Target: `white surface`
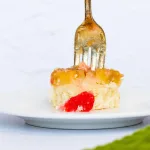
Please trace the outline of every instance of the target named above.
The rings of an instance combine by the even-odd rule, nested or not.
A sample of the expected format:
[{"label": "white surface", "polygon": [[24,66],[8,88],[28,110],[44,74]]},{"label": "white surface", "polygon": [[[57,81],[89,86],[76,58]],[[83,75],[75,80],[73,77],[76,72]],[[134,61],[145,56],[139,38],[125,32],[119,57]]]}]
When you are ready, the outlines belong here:
[{"label": "white surface", "polygon": [[[6,0],[4,1],[0,1],[0,11],[1,9],[0,17],[1,21],[0,26],[0,65],[1,71],[0,86],[0,90],[11,90],[13,87],[18,89],[21,87],[38,82],[38,77],[41,76],[41,71],[49,70],[50,66],[63,67],[69,66],[73,64],[73,50],[74,34],[76,29],[82,22],[84,18],[84,0],[28,0],[24,1],[16,0]],[[108,67],[118,69],[125,74],[125,79],[124,84],[133,85],[145,85],[150,84],[150,79],[148,78],[150,75],[150,65],[146,65],[150,63],[149,55],[150,57],[150,46],[149,42],[150,28],[150,22],[148,18],[150,18],[150,0],[112,0],[92,0],[93,15],[95,19],[104,29],[106,33],[107,43],[107,54],[106,63]],[[63,53],[66,56],[62,57]],[[11,77],[9,76],[11,71]]]},{"label": "white surface", "polygon": [[150,116],[150,104],[149,106],[150,94],[148,88],[131,88],[127,87],[120,90],[121,99],[120,100],[120,105],[119,109],[115,109],[96,111],[92,111],[88,113],[68,113],[57,111],[51,107],[50,100],[50,88],[39,88],[33,87],[35,88],[27,88],[23,90],[19,90],[14,92],[4,92],[0,93],[0,111],[6,114],[18,116],[24,119],[28,124],[36,126],[55,128],[70,129],[91,129],[110,128],[121,127],[125,126],[134,125],[141,122],[145,117]]},{"label": "white surface", "polygon": [[120,138],[124,136],[132,133],[136,130],[146,126],[148,124],[150,124],[150,118],[144,119],[144,123],[134,126],[123,128],[112,129],[98,130],[62,130],[52,129],[38,128],[26,125],[23,120],[16,117],[9,116],[5,115],[0,115],[0,148],[6,150],[20,149],[23,150],[34,150],[32,149],[41,150],[41,149],[48,150],[59,150],[63,149],[68,150],[80,150],[86,147],[92,147],[97,145],[98,144],[105,144],[105,143],[113,141],[115,139]]},{"label": "white surface", "polygon": [[[79,0],[28,0],[24,1],[16,0],[6,0],[4,1],[0,1],[0,17],[1,21],[0,26],[0,66],[1,70],[0,77],[0,91],[10,91],[22,88],[26,86],[42,86],[43,81],[39,83],[40,78],[49,76],[43,74],[44,71],[48,72],[50,67],[54,65],[61,66],[72,65],[73,60],[71,56],[73,53],[73,48],[74,32],[78,25],[82,22],[84,15],[84,3]],[[124,85],[145,86],[150,84],[150,67],[149,63],[150,49],[149,39],[150,31],[150,22],[148,18],[150,18],[150,0],[112,0],[93,0],[93,14],[95,19],[104,29],[106,33],[108,46],[107,53],[107,66],[121,70],[125,75]],[[69,149],[76,150],[86,145],[89,146],[93,146],[96,144],[103,143],[132,132],[141,126],[132,127],[123,129],[91,131],[69,131],[51,130],[29,127],[23,124],[22,120],[6,116],[0,116],[0,148],[5,150],[10,149],[32,149],[41,150],[41,147],[46,150],[51,148],[55,150],[65,147]],[[65,20],[70,20],[68,25]],[[61,57],[63,53],[67,57]],[[47,77],[43,79],[47,82]],[[56,144],[59,139],[60,144]],[[68,144],[66,145],[66,140]],[[40,148],[38,143],[40,143]]]}]

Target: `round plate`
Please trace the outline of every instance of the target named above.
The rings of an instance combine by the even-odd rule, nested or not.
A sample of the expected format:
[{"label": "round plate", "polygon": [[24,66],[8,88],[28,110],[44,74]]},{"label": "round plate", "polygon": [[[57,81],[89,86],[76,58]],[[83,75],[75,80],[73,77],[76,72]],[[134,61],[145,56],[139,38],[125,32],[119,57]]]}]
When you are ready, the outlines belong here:
[{"label": "round plate", "polygon": [[144,118],[150,115],[150,92],[145,88],[127,88],[121,89],[121,101],[120,108],[116,109],[112,109],[104,110],[94,111],[87,113],[70,113],[60,112],[54,109],[51,105],[49,101],[49,89],[40,88],[36,88],[26,89],[18,91],[0,93],[0,112],[5,114],[14,115],[23,118],[27,124],[35,126],[51,128],[72,129],[90,129],[113,128],[134,125],[142,122]]}]

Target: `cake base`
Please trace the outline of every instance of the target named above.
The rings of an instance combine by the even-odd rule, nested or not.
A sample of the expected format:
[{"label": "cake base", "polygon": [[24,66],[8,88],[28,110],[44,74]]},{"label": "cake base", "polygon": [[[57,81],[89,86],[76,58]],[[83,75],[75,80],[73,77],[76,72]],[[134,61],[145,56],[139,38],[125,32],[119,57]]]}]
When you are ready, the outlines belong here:
[{"label": "cake base", "polygon": [[82,92],[87,91],[93,93],[93,94],[95,98],[94,105],[92,109],[93,110],[98,110],[112,108],[118,108],[120,103],[120,96],[119,89],[118,85],[114,83],[109,83],[111,84],[99,85],[99,84],[92,86],[94,85],[90,85],[82,87],[82,88],[72,84],[64,85],[56,87],[54,85],[52,88],[53,91],[52,92],[51,102],[53,106],[57,109],[58,109],[66,103],[70,98],[75,96],[81,93]]}]

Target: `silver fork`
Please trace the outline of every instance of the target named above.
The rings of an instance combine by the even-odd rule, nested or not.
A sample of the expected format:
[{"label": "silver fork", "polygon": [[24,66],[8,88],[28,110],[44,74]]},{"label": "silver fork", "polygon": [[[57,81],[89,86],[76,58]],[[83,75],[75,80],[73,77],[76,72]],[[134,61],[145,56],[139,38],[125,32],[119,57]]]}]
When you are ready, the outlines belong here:
[{"label": "silver fork", "polygon": [[78,27],[75,33],[74,50],[74,65],[78,65],[80,62],[84,62],[86,65],[90,66],[92,70],[95,70],[97,68],[104,68],[105,63],[106,47],[106,41],[105,34],[103,30],[95,21],[92,16],[91,5],[91,0],[85,0],[85,19],[83,23]]}]

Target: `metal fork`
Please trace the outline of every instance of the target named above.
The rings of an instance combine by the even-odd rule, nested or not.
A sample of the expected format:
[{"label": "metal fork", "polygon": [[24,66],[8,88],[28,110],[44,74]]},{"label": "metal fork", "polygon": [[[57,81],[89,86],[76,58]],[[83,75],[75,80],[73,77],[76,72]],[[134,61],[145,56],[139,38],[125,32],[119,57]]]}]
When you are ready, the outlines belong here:
[{"label": "metal fork", "polygon": [[85,0],[85,19],[83,23],[78,27],[75,33],[74,50],[74,65],[78,65],[80,62],[84,62],[86,65],[90,66],[92,70],[95,70],[97,68],[104,68],[105,63],[106,47],[106,41],[105,34],[103,30],[95,21],[92,16],[91,5],[91,0]]}]

